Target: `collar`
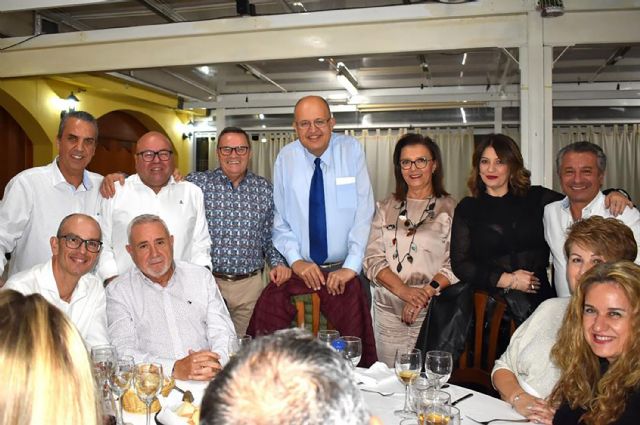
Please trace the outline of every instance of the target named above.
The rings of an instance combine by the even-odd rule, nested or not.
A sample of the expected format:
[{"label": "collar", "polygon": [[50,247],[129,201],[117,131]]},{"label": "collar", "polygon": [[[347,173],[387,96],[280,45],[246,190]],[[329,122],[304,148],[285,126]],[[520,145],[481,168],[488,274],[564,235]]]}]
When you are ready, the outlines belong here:
[{"label": "collar", "polygon": [[[335,145],[334,140],[337,135],[332,132],[330,140],[327,148],[320,157],[322,165],[323,163],[327,169],[331,166],[333,157],[332,150],[333,146]],[[305,158],[309,164],[312,169],[314,166],[314,162],[317,157],[308,151],[300,142],[300,146],[302,147]]]},{"label": "collar", "polygon": [[[593,200],[583,208],[581,216],[583,219],[588,217],[592,215],[592,212],[597,205],[604,205],[605,196],[600,190]],[[562,209],[566,211],[570,214],[570,200],[566,195],[565,198],[561,201],[561,205]]]},{"label": "collar", "polygon": [[[60,169],[58,163],[59,156],[56,156],[52,163],[50,164],[52,169],[53,175],[52,182],[53,186],[60,184],[64,184],[73,187],[65,178]],[[93,184],[90,179],[88,171],[85,169],[83,172],[83,177],[82,184],[77,188],[74,187],[75,190],[83,190],[88,191],[93,188]]]},{"label": "collar", "polygon": [[174,271],[168,282],[166,286],[163,286],[147,277],[137,266],[133,265],[133,271],[137,276],[141,282],[154,290],[159,292],[170,288],[174,286],[177,280],[177,274],[178,270],[175,261],[173,263]]},{"label": "collar", "polygon": [[[131,181],[132,183],[142,185],[148,187],[141,179],[138,173],[132,175],[127,178],[127,181]],[[171,175],[166,185],[162,187],[160,191],[169,186],[177,184],[179,182],[176,182],[173,176],[174,175]],[[148,189],[152,190],[151,188]]]},{"label": "collar", "polygon": [[[233,186],[231,181],[222,170],[219,166],[212,172],[213,176],[217,179],[223,184],[228,185],[233,188]],[[246,173],[238,185],[239,188],[247,182],[253,177],[253,173],[247,169]]]},{"label": "collar", "polygon": [[[64,302],[60,296],[59,292],[53,271],[52,262],[52,257],[36,272],[36,278],[42,289],[49,292],[62,302]],[[74,289],[68,304],[70,305],[86,296],[87,292],[87,288],[85,282],[85,276],[82,276],[79,280]]]}]

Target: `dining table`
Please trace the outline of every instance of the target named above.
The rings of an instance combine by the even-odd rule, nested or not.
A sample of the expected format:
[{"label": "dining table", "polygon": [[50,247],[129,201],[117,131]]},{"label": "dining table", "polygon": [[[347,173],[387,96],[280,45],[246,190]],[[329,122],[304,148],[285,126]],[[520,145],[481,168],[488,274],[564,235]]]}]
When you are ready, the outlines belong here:
[{"label": "dining table", "polygon": [[[383,363],[377,362],[369,368],[356,368],[354,373],[356,382],[361,391],[365,403],[371,415],[377,417],[383,425],[407,425],[416,424],[415,420],[404,420],[394,414],[394,410],[401,409],[404,403],[405,387],[396,376],[394,371]],[[455,404],[461,413],[461,423],[465,425],[475,425],[483,421],[498,419],[523,420],[523,416],[519,415],[509,404],[501,400],[471,389],[455,385],[448,385],[442,390],[451,394],[451,401],[454,402],[468,394],[474,394]],[[176,380],[176,384],[179,388],[191,391],[194,397],[194,405],[199,405],[209,382],[187,381]],[[158,396],[163,409],[175,410],[180,404],[182,400],[182,394],[175,389],[166,397]],[[144,414],[136,414],[124,412],[124,422],[133,425],[144,425],[146,419]],[[160,425],[172,425],[185,424],[185,421],[179,422],[165,423],[160,421]],[[493,425],[506,425],[511,422],[497,421]],[[166,417],[168,412],[160,412],[159,417]]]}]

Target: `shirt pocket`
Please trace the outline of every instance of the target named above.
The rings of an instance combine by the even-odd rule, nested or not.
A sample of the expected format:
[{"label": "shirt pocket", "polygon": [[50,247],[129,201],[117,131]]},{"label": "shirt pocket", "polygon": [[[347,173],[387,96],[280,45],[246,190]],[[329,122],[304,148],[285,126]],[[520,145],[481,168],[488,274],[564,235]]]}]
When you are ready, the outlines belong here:
[{"label": "shirt pocket", "polygon": [[357,194],[356,181],[355,177],[336,177],[336,189],[337,205],[339,209],[355,209],[357,205]]}]

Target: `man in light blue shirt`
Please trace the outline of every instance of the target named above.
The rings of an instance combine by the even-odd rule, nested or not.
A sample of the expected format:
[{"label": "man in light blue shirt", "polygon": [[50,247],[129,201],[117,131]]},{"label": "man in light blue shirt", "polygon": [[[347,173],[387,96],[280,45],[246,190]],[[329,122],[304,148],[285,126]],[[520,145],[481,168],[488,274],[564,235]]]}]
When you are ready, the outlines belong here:
[{"label": "man in light blue shirt", "polygon": [[[295,108],[295,118],[294,125],[300,139],[282,148],[276,160],[274,170],[274,197],[275,211],[273,235],[274,245],[285,257],[295,273],[311,288],[315,290],[326,284],[328,292],[333,295],[342,294],[346,283],[360,272],[374,210],[374,201],[363,150],[359,142],[352,137],[332,133],[335,121],[325,100],[320,97],[310,96],[300,99]],[[320,165],[323,172],[327,235],[327,258],[325,264],[344,263],[337,270],[329,272],[326,281],[320,266],[310,258],[309,224],[309,209],[308,204],[310,185],[315,166],[314,161],[320,157]]]},{"label": "man in light blue shirt", "polygon": [[367,366],[377,361],[369,308],[358,278],[367,242],[374,209],[374,200],[362,147],[355,138],[332,133],[335,121],[325,100],[317,96],[308,96],[299,100],[295,107],[293,124],[300,139],[282,148],[276,160],[274,170],[274,207],[273,245],[286,259],[294,274],[289,280],[281,284],[272,283],[265,288],[256,306],[247,332],[252,335],[268,333],[289,326],[296,311],[289,300],[291,296],[316,292],[321,299],[321,310],[329,322],[343,335],[360,336],[363,348],[362,365]]}]

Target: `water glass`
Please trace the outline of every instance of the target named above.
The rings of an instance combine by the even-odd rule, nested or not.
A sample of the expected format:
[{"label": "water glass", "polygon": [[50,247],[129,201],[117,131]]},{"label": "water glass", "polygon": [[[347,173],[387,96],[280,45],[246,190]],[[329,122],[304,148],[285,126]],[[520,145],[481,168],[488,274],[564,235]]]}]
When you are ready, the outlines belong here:
[{"label": "water glass", "polygon": [[104,407],[107,408],[110,397],[110,393],[108,383],[108,379],[112,372],[117,359],[117,352],[115,347],[111,345],[99,345],[91,348],[91,355],[95,376],[98,386],[101,391],[101,397]]},{"label": "water glass", "polygon": [[252,339],[251,335],[240,335],[242,336],[230,335],[228,342],[228,350],[229,358],[231,358],[237,354],[238,352],[251,343]]},{"label": "water glass", "polygon": [[427,377],[438,390],[449,380],[453,367],[453,362],[451,353],[443,351],[428,351],[426,355],[425,366]]},{"label": "water glass", "polygon": [[359,364],[362,354],[362,342],[359,337],[351,336],[345,336],[341,338],[345,344],[343,352],[344,357],[349,360],[351,365],[355,367]]},{"label": "water glass", "polygon": [[333,340],[334,341],[340,337],[339,331],[335,330],[319,330],[317,335],[317,339],[321,342],[322,342],[332,347]]},{"label": "water glass", "polygon": [[116,402],[116,425],[123,425],[122,400],[122,396],[130,386],[135,368],[133,356],[120,356],[117,360],[108,381],[109,386]]},{"label": "water glass", "polygon": [[419,425],[440,425],[449,424],[451,412],[451,399],[448,393],[430,388],[426,390],[420,391],[415,395],[416,399],[416,412]]}]

